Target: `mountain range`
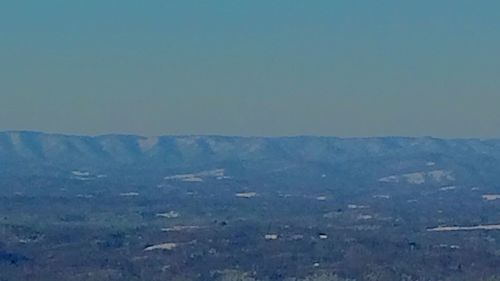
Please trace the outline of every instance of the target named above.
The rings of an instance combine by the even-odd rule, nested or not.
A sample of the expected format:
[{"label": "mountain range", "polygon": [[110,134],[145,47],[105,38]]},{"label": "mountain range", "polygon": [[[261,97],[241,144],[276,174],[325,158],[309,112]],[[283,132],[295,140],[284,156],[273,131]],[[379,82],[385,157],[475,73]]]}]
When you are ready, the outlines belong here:
[{"label": "mountain range", "polygon": [[451,139],[398,137],[348,138],[303,136],[270,138],[266,137],[194,136],[172,136],[146,137],[131,135],[76,136],[16,131],[0,133],[0,176],[40,176],[63,177],[72,172],[140,177],[197,172],[218,169],[223,169],[234,176],[247,177],[261,176],[274,178],[291,177],[307,180],[329,177],[344,181],[375,182],[389,184],[405,182],[422,185],[427,179],[439,179],[437,183],[447,179],[473,184],[495,184],[500,178],[500,140],[462,139]]}]

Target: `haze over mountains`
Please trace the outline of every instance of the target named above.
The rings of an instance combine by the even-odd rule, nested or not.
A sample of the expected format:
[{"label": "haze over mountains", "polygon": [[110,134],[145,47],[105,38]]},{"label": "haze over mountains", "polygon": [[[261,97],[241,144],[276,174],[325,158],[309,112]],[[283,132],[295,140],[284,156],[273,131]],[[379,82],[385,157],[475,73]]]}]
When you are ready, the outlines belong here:
[{"label": "haze over mountains", "polygon": [[452,180],[471,184],[492,183],[499,179],[500,155],[500,140],[415,138],[401,137],[362,138],[312,137],[283,137],[277,138],[206,136],[165,136],[148,138],[130,135],[107,135],[94,137],[61,135],[32,132],[2,132],[0,136],[0,172],[2,176],[28,175],[66,177],[74,171],[85,173],[124,177],[165,176],[177,173],[192,173],[223,168],[227,174],[237,177],[253,177],[257,175],[276,178],[285,177],[301,178],[306,180],[326,178],[338,181],[355,181],[359,183],[383,183],[388,184],[406,182],[416,184],[430,183],[443,184]]}]

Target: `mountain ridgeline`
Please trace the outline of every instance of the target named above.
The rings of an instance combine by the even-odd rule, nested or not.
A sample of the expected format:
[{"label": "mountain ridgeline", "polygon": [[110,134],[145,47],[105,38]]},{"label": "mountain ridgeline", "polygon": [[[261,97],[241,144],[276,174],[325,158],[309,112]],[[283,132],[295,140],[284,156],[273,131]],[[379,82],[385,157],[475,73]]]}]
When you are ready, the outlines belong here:
[{"label": "mountain ridgeline", "polygon": [[471,184],[493,184],[500,179],[500,140],[416,138],[396,137],[364,138],[309,137],[281,137],[277,138],[206,136],[176,136],[146,137],[127,135],[73,136],[27,132],[0,132],[0,175],[5,177],[12,176],[31,176],[64,177],[73,171],[124,177],[164,176],[177,173],[188,173],[218,169],[224,169],[227,174],[244,178],[257,176],[273,178],[291,177],[308,180],[328,177],[332,180],[366,183],[379,182],[386,183],[406,181],[417,184],[428,179],[437,179],[437,183],[446,178]]}]

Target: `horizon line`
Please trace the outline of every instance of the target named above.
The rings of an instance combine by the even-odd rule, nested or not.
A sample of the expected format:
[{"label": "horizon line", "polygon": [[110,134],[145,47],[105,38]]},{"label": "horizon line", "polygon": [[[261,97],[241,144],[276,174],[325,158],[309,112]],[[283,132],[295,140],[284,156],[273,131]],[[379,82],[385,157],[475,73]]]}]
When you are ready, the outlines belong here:
[{"label": "horizon line", "polygon": [[408,139],[425,139],[448,140],[472,140],[487,141],[500,140],[500,137],[438,137],[430,135],[418,136],[392,135],[368,136],[347,136],[325,135],[304,134],[288,135],[267,136],[263,135],[247,135],[213,134],[171,134],[149,135],[145,135],[134,133],[113,133],[93,134],[52,132],[33,130],[0,130],[0,134],[9,134],[14,133],[47,135],[69,137],[81,137],[96,138],[113,136],[122,137],[134,137],[147,139],[148,138],[175,137],[179,138],[186,137],[210,137],[233,138],[257,138],[268,139],[291,138],[320,138],[353,139],[387,139],[391,138]]}]

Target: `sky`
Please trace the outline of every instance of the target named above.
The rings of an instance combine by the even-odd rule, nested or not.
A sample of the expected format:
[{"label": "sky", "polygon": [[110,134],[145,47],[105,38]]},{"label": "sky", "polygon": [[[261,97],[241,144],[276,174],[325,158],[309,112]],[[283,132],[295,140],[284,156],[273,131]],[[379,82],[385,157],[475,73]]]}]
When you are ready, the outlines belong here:
[{"label": "sky", "polygon": [[471,0],[393,1],[324,0],[302,1],[289,0],[145,1],[128,0],[40,1],[5,0],[0,2],[0,130],[31,130],[57,133],[95,135],[113,133],[151,135],[211,134],[253,136],[315,135],[334,136],[414,136],[499,138],[500,132],[500,1]]}]

